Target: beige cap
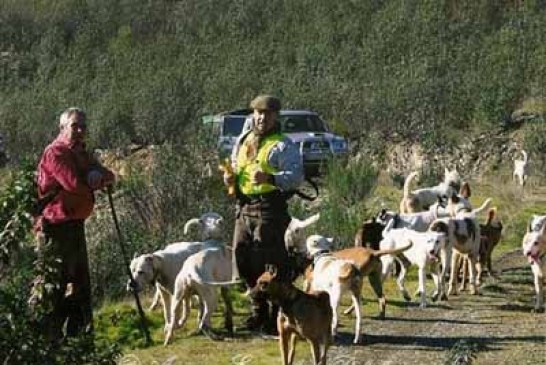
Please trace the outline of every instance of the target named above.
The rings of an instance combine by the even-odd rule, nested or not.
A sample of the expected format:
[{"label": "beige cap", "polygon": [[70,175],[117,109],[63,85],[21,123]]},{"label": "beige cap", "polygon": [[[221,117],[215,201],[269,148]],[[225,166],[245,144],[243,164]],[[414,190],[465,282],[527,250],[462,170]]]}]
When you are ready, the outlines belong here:
[{"label": "beige cap", "polygon": [[252,109],[265,110],[279,111],[281,108],[281,102],[277,97],[269,95],[259,95],[251,101],[250,106]]}]

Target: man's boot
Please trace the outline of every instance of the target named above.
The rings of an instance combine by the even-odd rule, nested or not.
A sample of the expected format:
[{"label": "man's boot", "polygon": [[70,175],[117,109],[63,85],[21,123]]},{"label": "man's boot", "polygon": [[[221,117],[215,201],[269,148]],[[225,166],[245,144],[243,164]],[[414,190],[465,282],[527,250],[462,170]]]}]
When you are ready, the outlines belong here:
[{"label": "man's boot", "polygon": [[260,298],[253,298],[251,306],[251,314],[245,321],[245,328],[251,331],[261,331],[263,327],[266,323],[268,319],[268,303],[264,299]]}]

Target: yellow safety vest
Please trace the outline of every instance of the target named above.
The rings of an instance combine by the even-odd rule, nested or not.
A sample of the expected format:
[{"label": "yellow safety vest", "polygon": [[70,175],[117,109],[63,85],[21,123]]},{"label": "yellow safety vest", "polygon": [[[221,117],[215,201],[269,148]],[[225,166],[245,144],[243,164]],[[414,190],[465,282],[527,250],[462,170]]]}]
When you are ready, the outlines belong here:
[{"label": "yellow safety vest", "polygon": [[269,183],[253,184],[250,179],[251,173],[259,169],[266,173],[273,174],[278,171],[267,163],[267,158],[271,150],[276,143],[284,139],[283,134],[273,134],[265,137],[260,143],[258,150],[257,156],[251,160],[247,158],[247,152],[251,141],[254,137],[253,132],[250,132],[243,142],[238,152],[236,167],[237,165],[236,173],[237,183],[240,191],[245,195],[264,194],[277,190],[277,187]]}]

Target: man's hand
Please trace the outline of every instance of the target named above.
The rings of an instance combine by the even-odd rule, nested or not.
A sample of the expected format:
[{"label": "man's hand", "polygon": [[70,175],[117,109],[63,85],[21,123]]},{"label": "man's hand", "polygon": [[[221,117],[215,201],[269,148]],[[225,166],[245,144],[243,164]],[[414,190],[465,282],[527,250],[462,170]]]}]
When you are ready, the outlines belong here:
[{"label": "man's hand", "polygon": [[273,175],[264,172],[260,170],[255,170],[251,175],[251,179],[252,183],[257,185],[258,184],[267,183],[274,184],[274,179]]},{"label": "man's hand", "polygon": [[87,175],[87,183],[89,187],[93,190],[96,190],[100,188],[102,184],[102,173],[99,171],[94,169],[90,171],[89,171]]}]

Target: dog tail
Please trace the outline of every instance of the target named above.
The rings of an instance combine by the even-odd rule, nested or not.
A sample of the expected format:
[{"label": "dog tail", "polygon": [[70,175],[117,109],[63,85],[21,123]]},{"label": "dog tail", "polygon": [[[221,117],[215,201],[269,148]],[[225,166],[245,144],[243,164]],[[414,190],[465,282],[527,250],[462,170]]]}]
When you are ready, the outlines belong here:
[{"label": "dog tail", "polygon": [[521,150],[521,152],[523,156],[523,160],[525,164],[528,162],[528,156],[526,152],[527,151]]},{"label": "dog tail", "polygon": [[403,198],[405,199],[409,198],[410,194],[410,187],[412,180],[419,174],[417,173],[419,172],[415,171],[409,174],[404,183],[403,192]]},{"label": "dog tail", "polygon": [[492,207],[494,208],[489,209],[488,213],[488,217],[486,221],[485,225],[489,226],[494,219],[496,215],[496,207]]},{"label": "dog tail", "polygon": [[349,262],[345,262],[341,267],[339,272],[339,276],[338,276],[340,280],[346,280],[352,277],[353,277],[359,273],[358,269],[351,263]]},{"label": "dog tail", "polygon": [[483,212],[487,209],[488,209],[493,199],[489,198],[478,208],[471,211],[473,212],[471,212],[473,216],[477,216],[477,215],[482,213]]},{"label": "dog tail", "polygon": [[408,243],[408,245],[397,248],[392,249],[374,250],[370,250],[372,251],[372,255],[376,257],[381,257],[381,256],[390,254],[391,255],[397,255],[407,250],[412,247],[413,243],[410,239]]}]

